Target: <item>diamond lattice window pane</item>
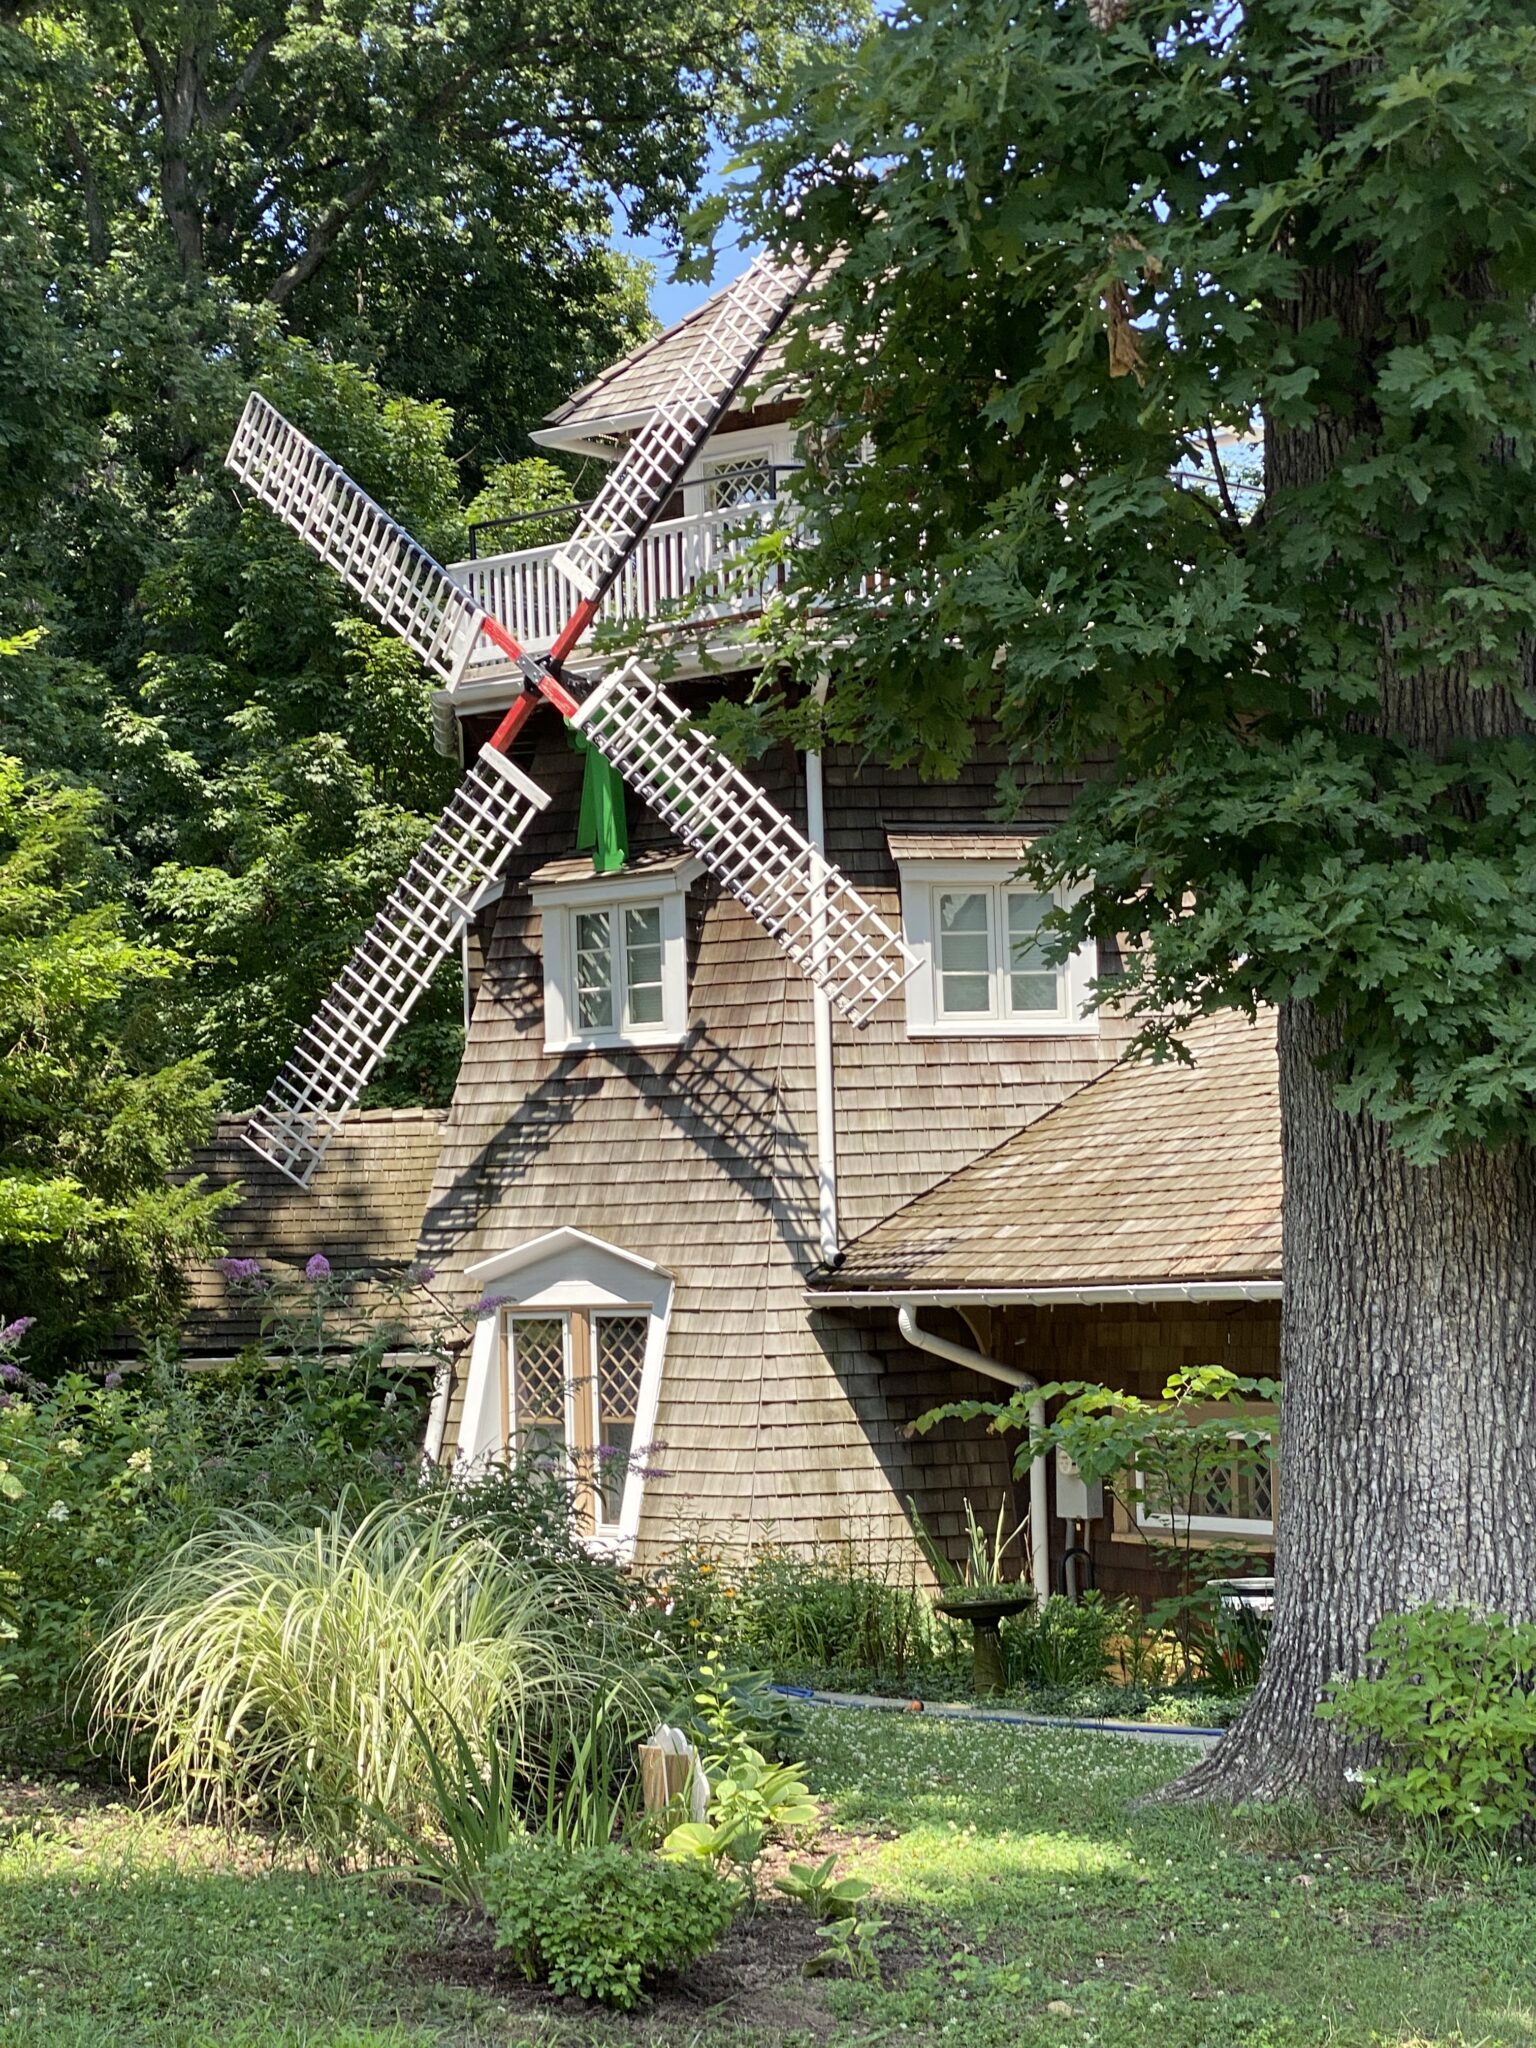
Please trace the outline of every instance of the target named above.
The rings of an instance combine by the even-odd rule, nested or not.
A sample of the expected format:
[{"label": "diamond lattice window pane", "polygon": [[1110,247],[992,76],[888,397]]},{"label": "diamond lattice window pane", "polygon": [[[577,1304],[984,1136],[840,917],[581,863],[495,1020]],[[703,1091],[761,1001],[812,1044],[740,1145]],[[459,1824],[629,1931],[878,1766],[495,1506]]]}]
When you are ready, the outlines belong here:
[{"label": "diamond lattice window pane", "polygon": [[520,1434],[525,1428],[557,1428],[563,1441],[566,1406],[566,1384],[564,1328],[562,1319],[555,1317],[516,1317],[511,1326],[517,1422]]},{"label": "diamond lattice window pane", "polygon": [[649,1323],[646,1315],[601,1316],[596,1323],[600,1409],[605,1437],[609,1422],[633,1422],[637,1414]]}]

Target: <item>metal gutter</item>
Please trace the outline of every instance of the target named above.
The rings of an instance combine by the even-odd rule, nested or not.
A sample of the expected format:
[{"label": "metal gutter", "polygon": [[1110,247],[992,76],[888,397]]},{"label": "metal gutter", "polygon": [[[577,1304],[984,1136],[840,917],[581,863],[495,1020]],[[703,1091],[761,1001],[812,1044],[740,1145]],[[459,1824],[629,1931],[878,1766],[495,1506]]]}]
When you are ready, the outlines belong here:
[{"label": "metal gutter", "polygon": [[1253,1302],[1282,1300],[1282,1282],[1276,1279],[1034,1288],[863,1289],[807,1287],[802,1300],[807,1307],[848,1307],[1042,1306],[1140,1304],[1191,1302]]}]

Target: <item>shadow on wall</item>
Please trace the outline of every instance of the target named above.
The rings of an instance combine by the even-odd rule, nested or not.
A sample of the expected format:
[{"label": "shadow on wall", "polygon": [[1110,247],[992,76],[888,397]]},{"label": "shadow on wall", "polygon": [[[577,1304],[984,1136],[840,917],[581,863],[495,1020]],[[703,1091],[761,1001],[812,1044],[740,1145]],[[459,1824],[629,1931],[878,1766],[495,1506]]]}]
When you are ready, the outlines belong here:
[{"label": "shadow on wall", "polygon": [[[818,1257],[815,1160],[785,1107],[778,1079],[750,1067],[711,1036],[706,1026],[696,1026],[678,1048],[657,1052],[599,1049],[571,1051],[513,1107],[511,1114],[428,1209],[422,1230],[425,1255],[446,1257],[449,1246],[473,1230],[477,1216],[518,1186],[586,1107],[607,1090],[629,1086],[650,1116],[664,1117],[693,1148],[686,1172],[720,1172],[770,1219],[777,1234],[797,1265],[806,1270]],[[581,1221],[580,1215],[564,1212],[547,1216],[544,1225]]]},{"label": "shadow on wall", "polygon": [[965,1528],[965,1501],[990,1528],[1005,1501],[1013,1523],[1021,1519],[1027,1500],[1012,1481],[1010,1448],[981,1423],[948,1422],[921,1436],[911,1430],[918,1417],[944,1401],[989,1392],[976,1376],[914,1351],[901,1337],[892,1311],[809,1310],[809,1329],[848,1403],[873,1455],[882,1485],[879,1494],[850,1490],[847,1446],[831,1440],[820,1458],[814,1440],[792,1469],[777,1474],[785,1519],[804,1520],[809,1507],[817,1541],[838,1543],[851,1540],[852,1530],[883,1521],[892,1537],[917,1545],[910,1526],[909,1496],[927,1528],[946,1549],[957,1550]]}]

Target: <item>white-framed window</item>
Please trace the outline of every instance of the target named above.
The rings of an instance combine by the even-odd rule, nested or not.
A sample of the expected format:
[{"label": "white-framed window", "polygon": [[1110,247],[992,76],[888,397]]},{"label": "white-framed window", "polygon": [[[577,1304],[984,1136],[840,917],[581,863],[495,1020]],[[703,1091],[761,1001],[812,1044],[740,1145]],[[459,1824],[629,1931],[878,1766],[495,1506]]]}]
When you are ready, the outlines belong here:
[{"label": "white-framed window", "polygon": [[629,1303],[615,1308],[504,1309],[500,1359],[502,1379],[502,1449],[507,1456],[548,1460],[553,1468],[569,1475],[575,1493],[578,1519],[586,1534],[606,1539],[620,1530],[625,1485],[639,1447],[636,1434],[651,1318],[649,1306]]},{"label": "white-framed window", "polygon": [[456,1470],[471,1470],[512,1457],[545,1460],[571,1482],[580,1529],[593,1549],[622,1558],[634,1552],[647,1483],[660,1475],[654,1463],[656,1429],[673,1290],[672,1278],[654,1262],[566,1226],[470,1266],[467,1278],[483,1289],[467,1373],[455,1457]]},{"label": "white-framed window", "polygon": [[905,936],[921,965],[906,987],[908,1033],[925,1036],[1056,1036],[1094,1033],[1098,1022],[1087,1006],[1095,965],[1093,948],[1083,947],[1058,966],[1047,963],[1042,925],[1060,899],[1040,894],[1020,874],[1017,842],[976,858],[940,859],[898,854]]},{"label": "white-framed window", "polygon": [[543,920],[546,1050],[561,1051],[582,1046],[654,1046],[680,1043],[687,1029],[686,891],[699,863],[679,860],[657,868],[541,884],[536,875],[531,894]]},{"label": "white-framed window", "polygon": [[[1234,1457],[1230,1464],[1205,1452],[1186,1482],[1146,1481],[1138,1474],[1137,1491],[1145,1496],[1133,1504],[1136,1527],[1152,1535],[1187,1532],[1219,1539],[1274,1539],[1278,1465],[1278,1442],[1274,1427],[1270,1427],[1268,1459],[1255,1459],[1244,1445],[1244,1456],[1235,1455],[1243,1433],[1233,1430]],[[1249,1410],[1248,1428],[1274,1423],[1273,1409]]]}]

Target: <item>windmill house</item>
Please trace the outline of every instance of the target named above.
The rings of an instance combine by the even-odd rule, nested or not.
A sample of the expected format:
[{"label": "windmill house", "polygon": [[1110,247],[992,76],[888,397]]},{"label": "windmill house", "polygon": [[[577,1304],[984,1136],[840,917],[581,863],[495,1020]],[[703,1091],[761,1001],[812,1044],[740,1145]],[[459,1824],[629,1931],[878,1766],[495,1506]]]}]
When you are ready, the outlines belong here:
[{"label": "windmill house", "polygon": [[[1115,1026],[1083,1008],[1096,958],[1046,967],[1032,941],[1045,905],[1016,874],[1026,837],[1063,814],[1073,792],[1037,780],[1023,825],[993,823],[998,756],[980,750],[958,781],[935,786],[835,747],[819,758],[780,746],[752,766],[765,798],[905,944],[900,970],[856,1024],[667,816],[626,771],[623,790],[553,709],[523,718],[506,753],[513,772],[545,801],[525,806],[461,928],[468,1033],[448,1113],[342,1113],[302,1195],[265,1159],[218,1154],[247,1190],[234,1229],[256,1251],[279,1229],[319,1247],[334,1217],[366,1255],[370,1216],[409,1236],[468,1333],[429,1420],[428,1455],[468,1466],[556,1438],[607,1475],[586,1492],[593,1541],[622,1555],[656,1554],[680,1533],[910,1555],[909,1500],[940,1539],[958,1534],[967,1500],[988,1522],[1014,1490],[1002,1442],[957,1422],[915,1438],[909,1425],[939,1401],[1020,1383],[984,1301],[871,1283],[890,1271],[847,1250],[901,1211],[903,1257],[942,1256],[954,1216],[923,1241],[923,1199],[1111,1069],[1122,1046]],[[717,574],[743,534],[793,496],[797,411],[769,345],[751,378],[695,435],[603,595],[597,616],[645,628],[680,614],[698,631],[665,690],[686,715],[749,686],[759,656],[742,638],[744,598]],[[484,653],[435,694],[437,744],[468,765],[525,699],[528,665],[547,657],[583,596],[566,543],[525,546],[503,525],[449,574],[509,634],[516,654]],[[623,471],[722,306],[750,287],[750,275],[569,398],[533,438]],[[594,649],[590,620],[564,650],[566,673],[594,692],[629,659]],[[1032,1490],[1038,1582],[1049,1574],[1044,1469]],[[225,1307],[206,1291],[198,1313],[213,1334]]]}]

